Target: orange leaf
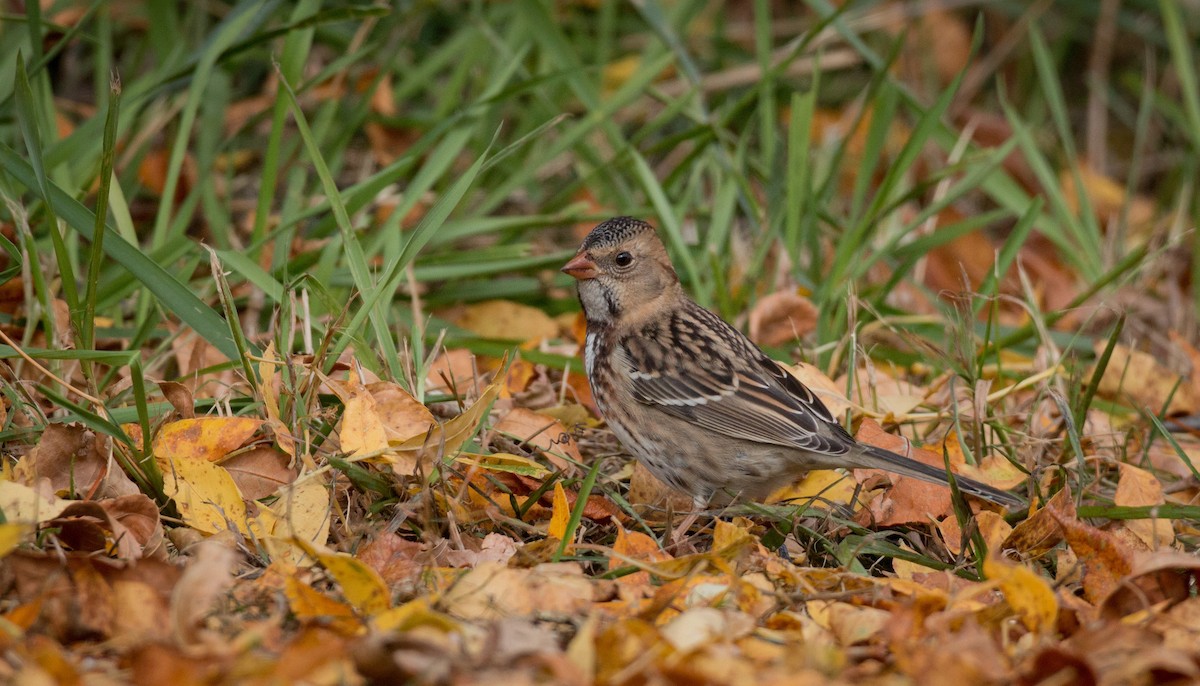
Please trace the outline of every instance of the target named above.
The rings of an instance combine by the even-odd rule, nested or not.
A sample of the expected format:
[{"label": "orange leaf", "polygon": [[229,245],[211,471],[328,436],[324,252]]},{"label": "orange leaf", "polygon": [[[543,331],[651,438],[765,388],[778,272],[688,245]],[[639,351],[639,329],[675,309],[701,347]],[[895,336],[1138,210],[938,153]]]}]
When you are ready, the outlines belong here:
[{"label": "orange leaf", "polygon": [[548,529],[548,536],[561,541],[566,539],[571,510],[561,481],[556,481],[554,488],[552,514]]}]

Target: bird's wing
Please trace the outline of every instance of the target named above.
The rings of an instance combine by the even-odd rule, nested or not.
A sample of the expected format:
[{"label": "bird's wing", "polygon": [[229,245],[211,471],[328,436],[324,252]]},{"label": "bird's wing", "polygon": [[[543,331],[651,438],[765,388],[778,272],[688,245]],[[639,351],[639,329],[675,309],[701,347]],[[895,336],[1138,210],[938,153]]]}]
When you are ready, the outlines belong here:
[{"label": "bird's wing", "polygon": [[831,455],[843,455],[855,444],[815,395],[721,319],[697,306],[689,315],[702,318],[697,328],[704,336],[686,325],[679,327],[674,316],[662,327],[640,329],[638,335],[623,339],[617,349],[617,372],[627,374],[634,396],[643,403],[717,433],[743,440],[798,448]]}]

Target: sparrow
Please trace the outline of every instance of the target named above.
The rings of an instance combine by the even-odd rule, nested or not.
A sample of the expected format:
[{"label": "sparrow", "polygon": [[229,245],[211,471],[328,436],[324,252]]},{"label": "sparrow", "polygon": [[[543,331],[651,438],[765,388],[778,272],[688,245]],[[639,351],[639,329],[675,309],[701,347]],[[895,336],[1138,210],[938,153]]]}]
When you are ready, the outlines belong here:
[{"label": "sparrow", "polygon": [[[873,468],[944,485],[948,484],[947,472],[896,453],[856,441],[809,388],[792,376],[734,327],[686,296],[665,248],[651,225],[631,217],[615,217],[596,226],[561,271],[575,278],[586,322],[584,351],[585,369],[597,407],[620,442],[660,480],[691,496],[699,508],[740,498],[760,500],[812,469]],[[959,475],[955,480],[963,492],[1013,509],[1023,503],[1018,497]]]}]

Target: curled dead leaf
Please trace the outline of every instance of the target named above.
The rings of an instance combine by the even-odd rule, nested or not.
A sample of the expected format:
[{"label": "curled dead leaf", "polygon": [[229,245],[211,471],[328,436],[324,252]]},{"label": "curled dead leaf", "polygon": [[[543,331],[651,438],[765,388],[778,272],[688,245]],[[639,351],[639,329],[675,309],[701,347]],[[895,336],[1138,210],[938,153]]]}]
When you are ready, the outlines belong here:
[{"label": "curled dead leaf", "polygon": [[819,313],[815,305],[808,299],[793,291],[781,291],[766,296],[758,301],[751,310],[749,317],[749,331],[751,340],[761,346],[779,346],[801,338],[815,330]]}]

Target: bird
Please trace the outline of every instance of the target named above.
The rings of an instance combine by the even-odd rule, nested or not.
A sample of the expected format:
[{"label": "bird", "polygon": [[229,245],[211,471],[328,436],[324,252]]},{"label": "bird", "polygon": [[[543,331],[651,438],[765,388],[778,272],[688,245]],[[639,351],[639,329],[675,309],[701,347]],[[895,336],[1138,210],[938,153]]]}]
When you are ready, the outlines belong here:
[{"label": "bird", "polygon": [[[633,217],[615,217],[596,225],[561,271],[575,278],[585,319],[584,364],[594,400],[607,425],[633,457],[641,461],[657,479],[692,497],[697,508],[747,499],[759,501],[813,469],[874,468],[942,485],[950,483],[946,471],[878,447],[859,442],[838,422],[817,396],[734,327],[690,298],[682,287],[666,249],[652,225]],[[960,491],[1009,508],[1022,506],[1021,498],[969,478],[955,476]]]}]

